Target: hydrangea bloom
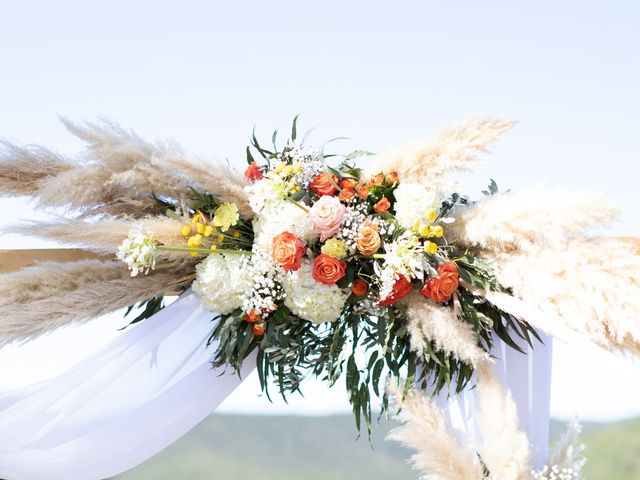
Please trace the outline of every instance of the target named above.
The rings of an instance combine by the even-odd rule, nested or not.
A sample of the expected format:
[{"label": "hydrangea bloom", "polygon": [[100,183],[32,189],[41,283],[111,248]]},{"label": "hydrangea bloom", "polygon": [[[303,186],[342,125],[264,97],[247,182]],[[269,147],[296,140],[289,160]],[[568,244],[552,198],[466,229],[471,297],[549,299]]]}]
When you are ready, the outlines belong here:
[{"label": "hydrangea bloom", "polygon": [[247,258],[243,255],[214,254],[209,256],[202,262],[196,266],[196,279],[192,286],[193,290],[199,297],[202,303],[207,309],[224,314],[228,314],[242,305],[242,299],[243,295],[250,284],[250,279],[247,273]]},{"label": "hydrangea bloom", "polygon": [[396,202],[394,206],[398,223],[405,228],[412,228],[418,222],[430,222],[428,216],[429,212],[437,210],[439,203],[436,193],[421,185],[412,183],[400,183],[394,192]]}]

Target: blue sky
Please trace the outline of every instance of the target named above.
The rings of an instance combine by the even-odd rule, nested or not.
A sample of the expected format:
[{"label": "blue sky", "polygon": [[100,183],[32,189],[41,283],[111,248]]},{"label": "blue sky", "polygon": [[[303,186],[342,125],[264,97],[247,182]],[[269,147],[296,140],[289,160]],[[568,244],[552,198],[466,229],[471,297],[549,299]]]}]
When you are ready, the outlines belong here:
[{"label": "blue sky", "polygon": [[[286,127],[295,113],[302,113],[303,126],[319,125],[314,137],[319,142],[335,136],[354,137],[353,145],[370,150],[427,137],[437,126],[475,114],[496,115],[521,122],[505,140],[494,146],[490,162],[462,180],[470,192],[478,191],[492,177],[502,186],[515,188],[544,181],[574,188],[590,187],[606,191],[624,206],[624,218],[611,232],[640,235],[640,217],[636,205],[640,137],[637,133],[640,77],[640,4],[633,1],[500,2],[496,1],[332,2],[195,2],[75,2],[13,1],[4,6],[0,22],[0,136],[27,143],[41,143],[71,154],[81,146],[57,123],[57,114],[76,119],[112,118],[150,138],[171,136],[199,155],[221,157],[241,166],[244,145],[254,124],[266,137],[274,127]],[[628,367],[609,359],[596,362],[589,356],[558,347],[554,372],[553,412],[557,415],[601,419],[640,414],[639,365]],[[255,397],[248,385],[225,404],[226,411],[280,411]],[[321,387],[310,385],[315,393],[295,405],[295,411],[321,413],[347,404],[336,393],[327,407]],[[39,214],[19,200],[0,200],[1,225]],[[44,244],[7,235],[0,238],[0,249]]]}]

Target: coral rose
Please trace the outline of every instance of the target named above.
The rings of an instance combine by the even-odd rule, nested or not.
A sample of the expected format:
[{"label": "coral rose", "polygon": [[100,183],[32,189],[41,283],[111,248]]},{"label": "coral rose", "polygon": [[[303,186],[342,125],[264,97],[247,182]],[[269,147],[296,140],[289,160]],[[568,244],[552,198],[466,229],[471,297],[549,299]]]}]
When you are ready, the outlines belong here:
[{"label": "coral rose", "polygon": [[448,262],[438,267],[437,271],[438,277],[428,279],[425,283],[421,291],[421,294],[430,299],[436,302],[446,302],[450,300],[453,294],[458,288],[459,285],[458,270],[454,262]]},{"label": "coral rose", "polygon": [[299,269],[301,265],[301,260],[305,252],[305,247],[302,241],[296,236],[289,232],[284,232],[273,237],[271,254],[274,261],[286,271],[294,271]]},{"label": "coral rose", "polygon": [[333,285],[342,278],[344,277],[346,270],[346,262],[340,260],[326,254],[320,254],[314,261],[312,267],[312,277],[318,282],[327,285]]},{"label": "coral rose", "polygon": [[360,186],[358,190],[358,196],[363,199],[365,199],[367,198],[369,194],[369,190],[367,186]]},{"label": "coral rose", "polygon": [[392,172],[387,173],[385,177],[385,180],[388,185],[393,185],[397,183],[398,181],[398,175],[397,173],[392,171]]},{"label": "coral rose", "polygon": [[374,207],[374,210],[378,213],[382,213],[388,211],[390,207],[390,203],[388,199],[384,196],[382,199],[378,201]]},{"label": "coral rose", "polygon": [[341,180],[340,185],[342,189],[350,190],[354,190],[358,187],[358,183],[355,179],[351,178],[345,178]]},{"label": "coral rose", "polygon": [[393,287],[393,291],[390,295],[383,299],[379,300],[378,306],[385,307],[391,305],[408,295],[412,291],[412,287],[410,282],[404,275],[400,275],[397,279]]},{"label": "coral rose", "polygon": [[353,284],[352,287],[352,292],[354,296],[359,297],[365,297],[367,293],[368,289],[368,285],[364,280],[360,279],[356,279]]},{"label": "coral rose", "polygon": [[309,218],[314,226],[314,230],[321,235],[321,241],[325,241],[340,229],[344,220],[346,212],[346,207],[342,204],[338,198],[327,196],[322,196],[314,203],[309,212]]},{"label": "coral rose", "polygon": [[373,176],[369,181],[369,186],[377,186],[382,185],[383,182],[385,177],[384,174],[380,173],[380,174]]},{"label": "coral rose", "polygon": [[336,194],[337,190],[336,186],[338,181],[338,177],[334,175],[331,175],[331,180],[327,173],[323,172],[314,177],[309,184],[309,190],[315,193],[319,196],[326,196],[324,195],[332,196]]},{"label": "coral rose", "polygon": [[340,201],[347,201],[352,199],[356,194],[355,190],[351,189],[344,189],[340,192],[338,197]]},{"label": "coral rose", "polygon": [[265,177],[264,176],[262,171],[255,161],[248,166],[244,173],[244,175],[249,181],[254,182],[261,179]]},{"label": "coral rose", "polygon": [[380,249],[381,245],[381,238],[379,234],[378,226],[370,222],[364,222],[358,229],[357,233],[356,246],[357,250],[363,255],[372,255]]}]

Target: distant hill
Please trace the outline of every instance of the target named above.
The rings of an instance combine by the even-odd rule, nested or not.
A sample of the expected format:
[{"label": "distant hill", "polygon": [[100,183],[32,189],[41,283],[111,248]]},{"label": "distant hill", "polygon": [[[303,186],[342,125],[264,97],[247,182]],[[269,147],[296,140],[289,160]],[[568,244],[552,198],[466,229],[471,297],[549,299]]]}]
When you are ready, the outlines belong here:
[{"label": "distant hill", "polygon": [[[212,415],[178,442],[144,464],[116,478],[123,480],[362,480],[417,480],[418,476],[406,463],[411,452],[383,439],[394,425],[384,421],[376,428],[371,447],[365,435],[357,441],[352,418],[348,415],[321,417]],[[640,418],[612,424],[586,424],[582,438],[587,447],[586,455],[589,460],[586,472],[588,480],[640,480]],[[560,421],[552,424],[552,437],[557,437],[564,426]]]}]

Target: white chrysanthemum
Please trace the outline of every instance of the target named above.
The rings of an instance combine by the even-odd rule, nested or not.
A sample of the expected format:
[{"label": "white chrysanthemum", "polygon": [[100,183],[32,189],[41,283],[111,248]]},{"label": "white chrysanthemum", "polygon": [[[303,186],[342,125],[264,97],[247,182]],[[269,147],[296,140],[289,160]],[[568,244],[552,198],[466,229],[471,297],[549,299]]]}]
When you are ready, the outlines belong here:
[{"label": "white chrysanthemum", "polygon": [[306,262],[297,271],[286,273],[283,277],[282,283],[285,293],[285,305],[290,309],[292,313],[306,320],[319,324],[325,322],[333,322],[339,318],[348,295],[335,285],[326,285],[316,282],[312,276],[310,263]]},{"label": "white chrysanthemum", "polygon": [[400,225],[406,228],[412,228],[418,222],[424,222],[428,221],[429,213],[434,210],[437,212],[439,205],[438,198],[436,193],[421,185],[413,183],[401,183],[394,192],[395,202],[394,206],[396,214],[396,218]]},{"label": "white chrysanthemum", "polygon": [[306,212],[290,202],[284,201],[280,201],[272,204],[270,208],[265,209],[253,221],[253,226],[255,237],[255,242],[263,248],[270,249],[273,237],[283,232],[287,231],[295,235],[307,244],[313,243],[318,237]]},{"label": "white chrysanthemum", "polygon": [[248,260],[244,255],[213,254],[196,266],[196,278],[192,286],[193,290],[199,297],[204,307],[210,310],[225,314],[229,313],[242,305],[242,297],[245,291],[249,287],[251,279],[247,273],[248,269],[246,267]]},{"label": "white chrysanthemum", "polygon": [[127,263],[129,269],[132,277],[136,277],[140,271],[146,275],[151,270],[155,269],[155,257],[157,246],[156,238],[153,233],[149,232],[143,233],[139,227],[136,227],[129,232],[128,237],[122,243],[117,252],[117,258]]},{"label": "white chrysanthemum", "polygon": [[268,178],[264,178],[244,188],[249,196],[249,202],[252,209],[256,214],[262,213],[263,209],[268,208],[282,201],[284,193],[284,186],[282,182]]},{"label": "white chrysanthemum", "polygon": [[410,279],[414,278],[423,279],[426,260],[425,262],[424,250],[418,238],[409,231],[406,231],[392,242],[383,244],[386,254],[383,269],[389,269],[395,274],[400,274]]}]

